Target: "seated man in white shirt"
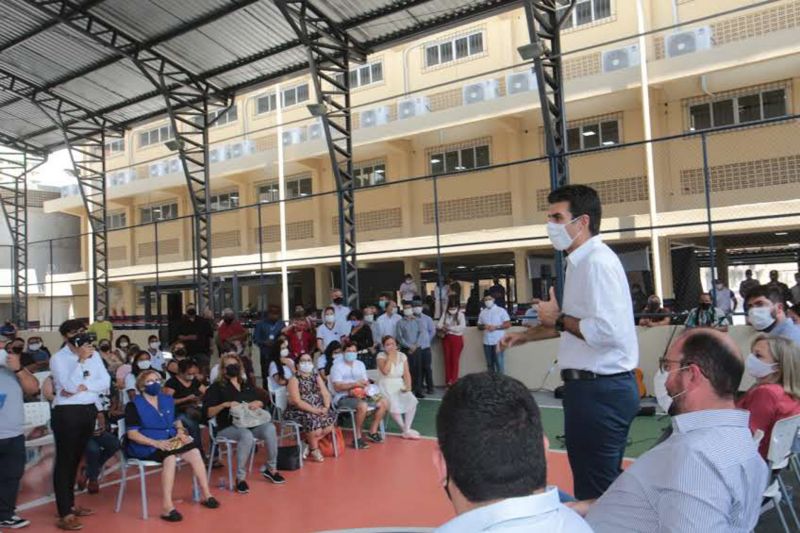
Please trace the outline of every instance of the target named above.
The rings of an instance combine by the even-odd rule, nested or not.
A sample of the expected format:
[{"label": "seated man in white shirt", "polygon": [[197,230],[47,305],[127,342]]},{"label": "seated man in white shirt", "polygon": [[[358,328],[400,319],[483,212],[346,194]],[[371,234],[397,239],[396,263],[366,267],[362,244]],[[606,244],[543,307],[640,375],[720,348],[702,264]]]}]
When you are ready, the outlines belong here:
[{"label": "seated man in white shirt", "polygon": [[357,348],[355,344],[346,343],[343,356],[335,360],[330,372],[330,387],[333,393],[333,403],[336,408],[355,409],[356,426],[354,438],[354,448],[363,449],[370,447],[362,438],[362,428],[370,407],[374,407],[374,416],[366,438],[375,443],[382,443],[382,438],[378,430],[380,424],[388,408],[388,403],[386,399],[382,398],[376,402],[368,400],[366,396],[366,388],[370,385],[365,364],[357,359]]},{"label": "seated man in white shirt", "polygon": [[660,363],[660,372],[656,375],[655,391],[660,403],[672,416],[673,435],[643,455],[618,477],[600,498],[571,504],[575,510],[584,515],[596,533],[617,532],[748,532],[753,530],[759,518],[763,493],[767,485],[769,471],[758,452],[749,428],[749,412],[735,409],[734,395],[738,389],[744,369],[741,354],[733,341],[721,332],[705,328],[691,330],[678,339]]},{"label": "seated man in white shirt", "polygon": [[581,517],[560,503],[558,489],[546,486],[546,448],[539,408],[527,388],[520,381],[495,373],[480,373],[463,376],[445,393],[437,417],[438,452],[433,458],[439,479],[458,516],[437,529],[435,533],[454,533],[482,531],[561,533],[590,533],[591,529]]}]

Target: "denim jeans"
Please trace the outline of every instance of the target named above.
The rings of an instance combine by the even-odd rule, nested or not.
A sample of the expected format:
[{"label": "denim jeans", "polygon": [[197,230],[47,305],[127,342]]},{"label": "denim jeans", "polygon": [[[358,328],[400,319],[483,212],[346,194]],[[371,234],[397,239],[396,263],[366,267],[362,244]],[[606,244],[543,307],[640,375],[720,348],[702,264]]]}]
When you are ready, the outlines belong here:
[{"label": "denim jeans", "polygon": [[267,465],[270,470],[275,470],[277,466],[278,442],[275,425],[270,422],[251,428],[239,428],[232,425],[225,428],[219,432],[219,436],[233,440],[237,442],[236,448],[237,464],[236,474],[238,482],[246,479],[248,466],[249,457],[257,439],[263,440],[266,444]]},{"label": "denim jeans", "polygon": [[485,345],[484,343],[483,347],[487,366],[487,370],[491,373],[495,373],[504,374],[504,352],[498,351],[496,345]]},{"label": "denim jeans", "polygon": [[0,440],[0,520],[9,520],[15,514],[16,504],[20,481],[23,477],[26,457],[25,442],[24,434],[14,437]]},{"label": "denim jeans", "polygon": [[93,435],[89,440],[86,447],[85,454],[87,478],[93,481],[97,480],[106,461],[112,457],[120,449],[120,443],[116,435],[109,432],[104,432],[99,435]]}]

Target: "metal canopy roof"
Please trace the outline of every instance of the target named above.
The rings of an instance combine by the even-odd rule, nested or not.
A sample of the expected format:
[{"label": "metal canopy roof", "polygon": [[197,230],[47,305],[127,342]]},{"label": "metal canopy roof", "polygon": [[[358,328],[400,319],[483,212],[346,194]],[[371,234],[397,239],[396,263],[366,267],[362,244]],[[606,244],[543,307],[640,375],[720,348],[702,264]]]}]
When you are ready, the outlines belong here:
[{"label": "metal canopy roof", "polygon": [[[273,0],[60,0],[1,0],[0,5],[0,144],[24,146],[50,151],[64,145],[63,135],[50,119],[30,100],[8,90],[10,80],[20,80],[36,93],[53,95],[117,126],[124,127],[165,113],[164,99],[153,85],[129,59],[48,12],[57,3],[61,16],[88,14],[136,41],[138,46],[158,53],[226,93],[234,93],[308,68],[306,52]],[[315,5],[369,51],[381,48],[473,18],[518,5],[520,0],[318,0]]]}]

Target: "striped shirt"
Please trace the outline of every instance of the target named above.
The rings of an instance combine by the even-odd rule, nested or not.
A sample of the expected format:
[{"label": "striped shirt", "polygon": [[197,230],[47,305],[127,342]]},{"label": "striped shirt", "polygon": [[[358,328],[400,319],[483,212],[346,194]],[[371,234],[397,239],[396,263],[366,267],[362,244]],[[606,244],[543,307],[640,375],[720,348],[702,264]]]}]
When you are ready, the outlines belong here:
[{"label": "striped shirt", "polygon": [[768,483],[768,467],[759,454],[749,429],[749,413],[743,410],[724,409],[697,411],[676,416],[672,419],[673,435],[643,455],[620,476],[590,509],[587,520],[596,533],[613,532],[676,532],[731,533],[752,531],[758,521],[763,493]]}]

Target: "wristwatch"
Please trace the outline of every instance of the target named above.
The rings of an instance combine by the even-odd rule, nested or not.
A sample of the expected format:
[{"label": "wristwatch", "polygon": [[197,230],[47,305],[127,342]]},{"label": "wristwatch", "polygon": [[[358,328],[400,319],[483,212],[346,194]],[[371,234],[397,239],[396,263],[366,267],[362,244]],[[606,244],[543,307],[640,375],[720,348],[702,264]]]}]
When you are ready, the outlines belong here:
[{"label": "wristwatch", "polygon": [[558,317],[555,322],[554,327],[557,332],[562,332],[565,330],[565,326],[564,322],[566,315],[562,312]]}]

